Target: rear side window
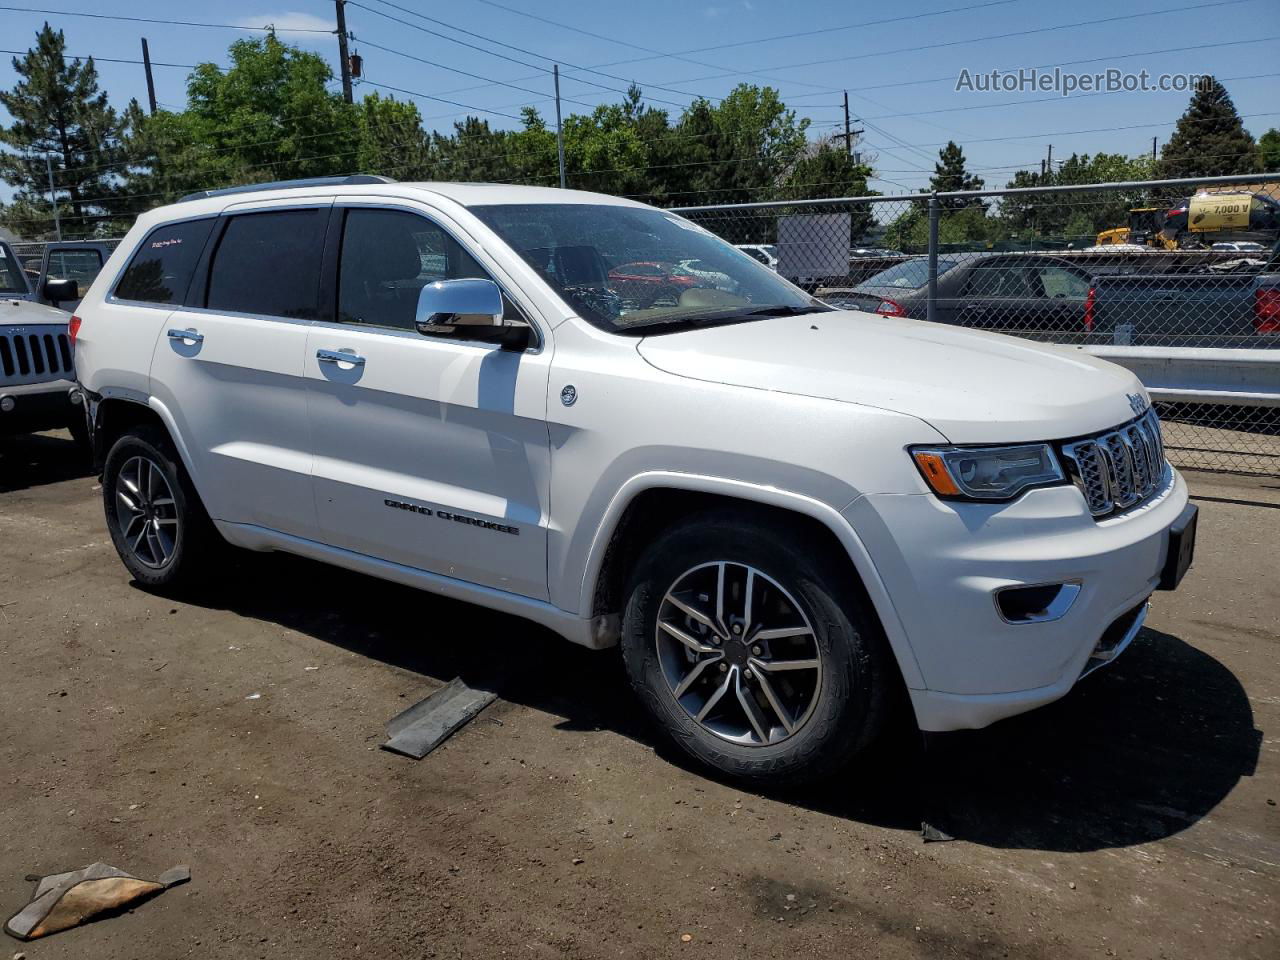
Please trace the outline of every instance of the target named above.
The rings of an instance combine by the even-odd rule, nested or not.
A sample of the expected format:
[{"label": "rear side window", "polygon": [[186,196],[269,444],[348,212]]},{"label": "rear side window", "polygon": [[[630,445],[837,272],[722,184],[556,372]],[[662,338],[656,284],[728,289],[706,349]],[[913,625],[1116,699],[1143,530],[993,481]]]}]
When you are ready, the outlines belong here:
[{"label": "rear side window", "polygon": [[322,245],[328,210],[305,209],[238,215],[230,218],[212,260],[206,305],[211,310],[313,320],[318,314],[318,290]]},{"label": "rear side window", "polygon": [[135,254],[116,287],[114,296],[119,299],[161,304],[178,304],[182,302],[215,220],[211,218],[168,224],[157,228],[150,233]]}]

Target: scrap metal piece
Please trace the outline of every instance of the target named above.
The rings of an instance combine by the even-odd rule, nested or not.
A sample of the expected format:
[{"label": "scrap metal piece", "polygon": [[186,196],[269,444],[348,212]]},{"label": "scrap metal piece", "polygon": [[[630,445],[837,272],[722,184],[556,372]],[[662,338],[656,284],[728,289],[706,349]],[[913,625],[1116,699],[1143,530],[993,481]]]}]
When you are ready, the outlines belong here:
[{"label": "scrap metal piece", "polygon": [[458,677],[447,685],[400,713],[387,724],[388,741],[381,748],[417,759],[424,757],[460,728],[476,716],[498,696],[492,692],[470,688]]}]

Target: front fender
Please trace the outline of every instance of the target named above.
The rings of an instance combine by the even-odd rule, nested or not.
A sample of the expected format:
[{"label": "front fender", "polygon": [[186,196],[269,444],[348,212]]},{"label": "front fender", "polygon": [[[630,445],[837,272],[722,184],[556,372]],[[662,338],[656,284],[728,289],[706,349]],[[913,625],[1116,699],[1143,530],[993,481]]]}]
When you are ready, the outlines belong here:
[{"label": "front fender", "polygon": [[774,487],[729,478],[671,471],[650,471],[634,475],[620,487],[606,508],[592,538],[578,590],[578,612],[589,617],[609,545],[628,506],[643,492],[655,489],[670,489],[716,495],[796,512],[817,520],[833,533],[850,558],[873,604],[908,688],[924,687],[922,675],[904,628],[890,596],[863,542],[841,511],[813,497]]}]

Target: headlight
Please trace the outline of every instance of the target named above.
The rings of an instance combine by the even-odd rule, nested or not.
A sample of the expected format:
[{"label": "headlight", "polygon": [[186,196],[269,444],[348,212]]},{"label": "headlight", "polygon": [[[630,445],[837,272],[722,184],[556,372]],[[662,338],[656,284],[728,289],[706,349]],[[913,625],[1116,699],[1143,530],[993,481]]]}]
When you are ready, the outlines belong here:
[{"label": "headlight", "polygon": [[959,447],[913,448],[911,454],[919,470],[932,490],[941,497],[981,500],[1009,500],[1027,488],[1065,482],[1066,477],[1051,447],[1047,444],[1030,444],[1010,447]]}]

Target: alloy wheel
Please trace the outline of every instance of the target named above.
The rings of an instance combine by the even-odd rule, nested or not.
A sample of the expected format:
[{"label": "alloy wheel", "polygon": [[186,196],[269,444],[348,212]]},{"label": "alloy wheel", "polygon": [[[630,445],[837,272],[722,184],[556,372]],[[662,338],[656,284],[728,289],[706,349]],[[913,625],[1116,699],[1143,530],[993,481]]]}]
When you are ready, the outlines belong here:
[{"label": "alloy wheel", "polygon": [[809,718],[818,699],[822,680],[822,658],[812,626],[800,605],[776,580],[748,565],[726,560],[698,565],[679,576],[663,596],[658,612],[655,642],[660,666],[670,693],[686,714],[704,729],[722,739],[744,746],[774,745],[795,735]]},{"label": "alloy wheel", "polygon": [[124,544],[140,564],[153,569],[163,567],[173,556],[180,528],[175,497],[162,468],[148,457],[135,455],[123,465],[116,479],[116,517]]}]

